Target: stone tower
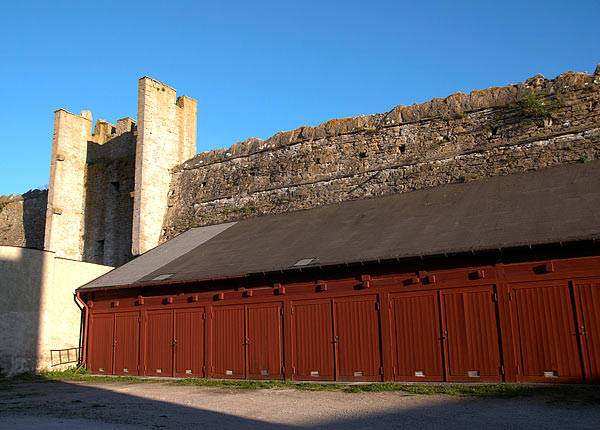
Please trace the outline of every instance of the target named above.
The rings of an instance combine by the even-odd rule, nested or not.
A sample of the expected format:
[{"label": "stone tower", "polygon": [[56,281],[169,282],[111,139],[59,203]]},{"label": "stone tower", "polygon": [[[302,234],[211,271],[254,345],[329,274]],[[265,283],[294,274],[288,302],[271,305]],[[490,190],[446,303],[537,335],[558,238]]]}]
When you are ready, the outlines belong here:
[{"label": "stone tower", "polygon": [[98,119],[92,133],[92,114],[83,110],[80,116],[61,109],[56,111],[55,116],[44,247],[62,257],[112,266],[122,265],[138,254],[157,246],[167,204],[167,196],[170,179],[170,169],[195,155],[197,101],[184,96],[177,98],[175,90],[149,77],[143,77],[139,83],[138,122],[130,118],[119,119],[116,125]]},{"label": "stone tower", "polygon": [[63,109],[55,111],[48,198],[44,246],[46,250],[56,251],[58,256],[77,260],[81,260],[82,254],[82,238],[84,227],[85,175],[87,158],[87,144],[91,139],[92,118],[90,111],[82,111],[80,115],[70,113]]},{"label": "stone tower", "polygon": [[164,217],[167,207],[167,197],[170,181],[170,169],[194,156],[196,145],[196,131],[197,101],[185,96],[176,98],[176,90],[148,77],[142,77],[139,82],[138,105],[138,131],[135,160],[135,190],[133,220],[132,253],[136,255],[141,254],[158,245]]}]

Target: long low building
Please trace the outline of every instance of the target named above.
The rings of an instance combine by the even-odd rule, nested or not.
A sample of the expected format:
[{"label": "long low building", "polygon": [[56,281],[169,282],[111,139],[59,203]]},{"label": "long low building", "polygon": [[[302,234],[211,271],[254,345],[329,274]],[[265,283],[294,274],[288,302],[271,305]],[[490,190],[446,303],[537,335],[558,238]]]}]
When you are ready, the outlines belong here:
[{"label": "long low building", "polygon": [[303,211],[257,217],[235,222],[191,229],[76,290],[89,309],[86,337],[87,367],[98,374],[341,381],[492,381],[571,382],[600,381],[600,160],[480,180],[378,198],[346,202]]}]

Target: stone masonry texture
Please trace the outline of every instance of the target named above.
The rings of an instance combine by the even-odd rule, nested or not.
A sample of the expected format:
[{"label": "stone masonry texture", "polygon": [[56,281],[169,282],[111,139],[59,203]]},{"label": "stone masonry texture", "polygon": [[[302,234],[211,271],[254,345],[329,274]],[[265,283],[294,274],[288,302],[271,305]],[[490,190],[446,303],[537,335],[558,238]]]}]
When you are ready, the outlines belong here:
[{"label": "stone masonry texture", "polygon": [[13,196],[0,196],[0,245],[7,245],[39,249],[43,249],[44,241],[45,221],[47,202],[47,190],[32,190],[22,195]]},{"label": "stone masonry texture", "polygon": [[98,119],[92,133],[92,117],[90,111],[83,111],[80,116],[61,109],[56,111],[46,220],[45,249],[55,252],[61,257],[113,266],[122,265],[131,259],[131,237],[133,202],[135,146],[135,121],[130,118],[119,119],[116,125]]},{"label": "stone masonry texture", "polygon": [[148,77],[140,78],[138,101],[138,133],[135,160],[135,190],[133,214],[133,236],[132,251],[134,255],[141,254],[158,245],[166,207],[170,181],[170,169],[191,157],[195,154],[197,104],[196,100],[184,96],[176,98],[176,90]]},{"label": "stone masonry texture", "polygon": [[193,226],[215,224],[264,214],[298,210],[354,199],[368,198],[517,172],[539,169],[565,163],[583,163],[600,157],[600,66],[594,74],[567,72],[550,81],[539,74],[519,84],[453,95],[418,105],[396,107],[387,113],[328,121],[316,127],[301,127],[292,131],[278,133],[265,141],[253,138],[230,147],[200,154],[173,169],[161,241],[167,240]]},{"label": "stone masonry texture", "polygon": [[583,163],[600,157],[600,65],[593,74],[567,72],[551,80],[539,75],[517,84],[458,94],[417,105],[399,106],[383,114],[331,120],[316,127],[304,127],[277,134],[266,140],[252,138],[228,148],[195,155],[197,101],[185,96],[177,97],[174,89],[145,76],[139,83],[138,122],[130,118],[119,119],[115,125],[99,119],[92,131],[92,114],[85,110],[79,116],[61,109],[56,111],[49,191],[32,191],[21,196],[0,196],[0,244],[53,250],[59,257],[117,266],[194,226],[209,225],[266,214],[299,210],[355,199],[368,198],[554,166],[567,163]]}]

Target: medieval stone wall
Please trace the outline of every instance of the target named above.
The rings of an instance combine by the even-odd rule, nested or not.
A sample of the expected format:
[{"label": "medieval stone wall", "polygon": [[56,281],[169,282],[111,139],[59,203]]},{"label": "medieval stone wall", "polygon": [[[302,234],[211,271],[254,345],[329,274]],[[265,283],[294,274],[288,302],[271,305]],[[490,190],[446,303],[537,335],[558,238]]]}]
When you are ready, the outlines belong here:
[{"label": "medieval stone wall", "polygon": [[399,106],[384,114],[332,120],[315,127],[302,127],[292,131],[279,133],[267,140],[251,139],[223,149],[201,154],[174,168],[161,241],[171,238],[192,226],[214,224],[262,214],[304,209],[352,199],[367,198],[504,174],[548,167],[559,164],[584,162],[600,157],[600,66],[594,74],[567,72],[551,81],[539,75],[517,85],[456,94],[419,105]]},{"label": "medieval stone wall", "polygon": [[43,249],[44,241],[45,221],[48,190],[32,190],[22,195],[0,196],[0,245],[7,245],[30,248]]}]

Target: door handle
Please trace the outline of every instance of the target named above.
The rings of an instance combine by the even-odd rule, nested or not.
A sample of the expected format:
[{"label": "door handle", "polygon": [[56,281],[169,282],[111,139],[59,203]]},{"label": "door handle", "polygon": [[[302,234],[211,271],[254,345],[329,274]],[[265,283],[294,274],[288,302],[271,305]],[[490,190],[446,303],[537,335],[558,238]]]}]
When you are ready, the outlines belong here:
[{"label": "door handle", "polygon": [[339,343],[339,337],[337,336],[335,336],[333,342],[334,343]]},{"label": "door handle", "polygon": [[244,344],[243,342],[243,345],[249,345],[250,341],[249,337],[248,339],[247,337]]}]

